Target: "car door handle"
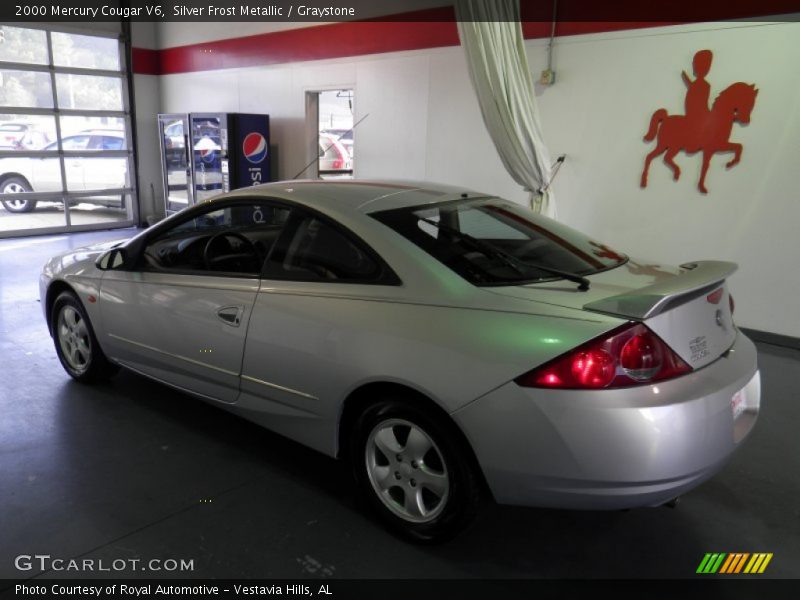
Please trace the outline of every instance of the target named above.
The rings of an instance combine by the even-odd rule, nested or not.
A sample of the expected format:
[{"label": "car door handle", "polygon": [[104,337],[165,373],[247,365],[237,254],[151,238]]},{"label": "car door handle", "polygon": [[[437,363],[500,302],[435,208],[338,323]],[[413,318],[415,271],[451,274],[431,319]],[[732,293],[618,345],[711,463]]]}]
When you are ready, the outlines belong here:
[{"label": "car door handle", "polygon": [[240,324],[244,308],[240,306],[228,306],[219,309],[217,312],[217,316],[226,324],[237,328]]}]

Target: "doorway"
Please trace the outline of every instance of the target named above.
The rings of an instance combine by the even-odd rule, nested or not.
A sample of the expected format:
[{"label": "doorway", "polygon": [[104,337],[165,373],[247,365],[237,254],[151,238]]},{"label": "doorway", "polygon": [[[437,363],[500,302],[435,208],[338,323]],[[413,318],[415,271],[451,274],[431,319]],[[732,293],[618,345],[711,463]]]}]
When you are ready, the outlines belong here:
[{"label": "doorway", "polygon": [[354,95],[352,89],[323,90],[317,93],[317,115],[318,153],[317,168],[319,177],[323,179],[347,179],[353,177],[354,169]]}]

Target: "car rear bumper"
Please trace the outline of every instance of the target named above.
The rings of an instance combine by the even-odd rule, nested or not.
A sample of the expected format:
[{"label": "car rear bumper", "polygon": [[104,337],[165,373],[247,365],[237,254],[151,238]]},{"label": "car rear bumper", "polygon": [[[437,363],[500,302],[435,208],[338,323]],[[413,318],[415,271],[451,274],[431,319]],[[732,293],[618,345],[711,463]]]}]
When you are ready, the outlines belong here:
[{"label": "car rear bumper", "polygon": [[[614,509],[660,505],[690,490],[719,471],[755,425],[760,405],[760,383],[755,345],[740,332],[733,347],[714,363],[683,377],[654,385],[615,390],[585,391],[524,388],[511,381],[452,414],[471,443],[489,485],[498,503],[580,509]],[[731,399],[742,390],[744,411],[734,419]]]}]

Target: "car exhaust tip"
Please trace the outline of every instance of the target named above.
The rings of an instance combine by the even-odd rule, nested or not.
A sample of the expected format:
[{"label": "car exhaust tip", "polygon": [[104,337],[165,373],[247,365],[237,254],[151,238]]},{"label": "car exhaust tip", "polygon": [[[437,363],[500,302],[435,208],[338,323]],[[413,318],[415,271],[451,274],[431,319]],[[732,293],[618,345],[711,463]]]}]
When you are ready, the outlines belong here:
[{"label": "car exhaust tip", "polygon": [[672,509],[676,508],[680,502],[681,498],[682,497],[678,496],[668,501],[661,505],[664,507]]}]

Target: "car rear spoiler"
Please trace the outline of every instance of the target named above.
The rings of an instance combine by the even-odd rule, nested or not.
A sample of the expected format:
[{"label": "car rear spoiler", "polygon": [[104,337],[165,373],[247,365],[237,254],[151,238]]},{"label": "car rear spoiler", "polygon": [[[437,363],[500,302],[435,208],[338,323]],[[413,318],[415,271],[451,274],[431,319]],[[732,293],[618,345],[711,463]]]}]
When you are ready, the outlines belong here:
[{"label": "car rear spoiler", "polygon": [[583,308],[587,310],[638,320],[648,319],[697,297],[705,290],[712,290],[737,270],[737,264],[723,261],[700,261],[681,265],[682,272],[674,277],[633,291],[588,303]]}]

